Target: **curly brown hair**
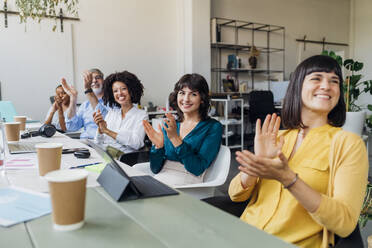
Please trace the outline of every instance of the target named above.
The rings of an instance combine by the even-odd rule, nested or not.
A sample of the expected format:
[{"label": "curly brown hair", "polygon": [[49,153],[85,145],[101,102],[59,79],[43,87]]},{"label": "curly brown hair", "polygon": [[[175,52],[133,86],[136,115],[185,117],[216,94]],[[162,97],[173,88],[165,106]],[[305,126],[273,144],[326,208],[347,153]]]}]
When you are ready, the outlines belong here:
[{"label": "curly brown hair", "polygon": [[112,108],[113,107],[115,106],[120,107],[120,104],[117,103],[114,98],[112,87],[113,83],[118,81],[123,83],[127,86],[129,94],[131,98],[131,102],[140,104],[140,101],[143,94],[144,88],[142,84],[135,74],[131,73],[127,71],[122,71],[124,72],[118,72],[111,74],[104,80],[103,89],[104,94],[102,98],[105,104]]}]

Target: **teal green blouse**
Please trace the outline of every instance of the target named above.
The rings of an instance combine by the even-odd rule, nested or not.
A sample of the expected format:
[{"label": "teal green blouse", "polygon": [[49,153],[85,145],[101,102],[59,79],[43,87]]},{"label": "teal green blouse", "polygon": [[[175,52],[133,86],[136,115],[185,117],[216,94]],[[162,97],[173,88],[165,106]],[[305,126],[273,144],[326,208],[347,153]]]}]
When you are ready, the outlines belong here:
[{"label": "teal green blouse", "polygon": [[[181,162],[185,167],[186,170],[197,176],[201,175],[211,164],[218,154],[221,143],[222,135],[222,125],[217,121],[211,118],[204,121],[200,121],[192,131],[184,137],[182,144],[176,147],[173,146],[167,135],[166,131],[162,129],[164,136],[164,147],[157,149],[153,146],[150,153],[150,165],[152,172],[156,174],[160,172],[163,167],[165,160],[169,160]],[[180,122],[177,122],[177,132],[179,135]]]}]

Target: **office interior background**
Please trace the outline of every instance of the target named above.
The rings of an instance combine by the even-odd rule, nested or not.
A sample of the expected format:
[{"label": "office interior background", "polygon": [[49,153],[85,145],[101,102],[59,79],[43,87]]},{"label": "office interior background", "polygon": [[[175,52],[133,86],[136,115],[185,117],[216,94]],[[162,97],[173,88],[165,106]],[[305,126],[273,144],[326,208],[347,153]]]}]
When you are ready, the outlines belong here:
[{"label": "office interior background", "polygon": [[[24,114],[36,120],[43,120],[50,106],[49,96],[54,95],[55,88],[62,76],[79,90],[79,102],[84,101],[82,73],[87,68],[100,68],[106,76],[115,71],[127,70],[136,74],[145,87],[142,105],[146,106],[150,101],[159,106],[165,106],[167,98],[175,83],[183,74],[195,72],[204,76],[210,84],[212,79],[211,66],[211,41],[210,34],[211,18],[218,17],[276,25],[285,27],[285,55],[283,80],[287,80],[301,58],[321,53],[322,46],[308,43],[304,49],[303,43],[296,42],[297,39],[323,40],[340,43],[348,43],[347,47],[338,48],[331,46],[325,48],[332,50],[342,49],[345,58],[353,58],[364,63],[362,74],[365,79],[372,79],[372,0],[366,0],[141,0],[79,0],[79,21],[64,21],[64,31],[60,31],[60,23],[51,19],[45,19],[40,23],[30,20],[25,24],[20,24],[18,16],[8,15],[8,28],[4,28],[4,15],[0,14],[0,67],[1,99],[12,101],[19,114]],[[360,97],[359,104],[372,104],[372,95],[366,94]],[[372,135],[369,134],[369,153],[371,162],[372,148]],[[14,1],[8,0],[8,8],[15,10]],[[53,33],[52,28],[56,23],[58,28]],[[248,66],[248,61],[244,60],[243,65]]]}]

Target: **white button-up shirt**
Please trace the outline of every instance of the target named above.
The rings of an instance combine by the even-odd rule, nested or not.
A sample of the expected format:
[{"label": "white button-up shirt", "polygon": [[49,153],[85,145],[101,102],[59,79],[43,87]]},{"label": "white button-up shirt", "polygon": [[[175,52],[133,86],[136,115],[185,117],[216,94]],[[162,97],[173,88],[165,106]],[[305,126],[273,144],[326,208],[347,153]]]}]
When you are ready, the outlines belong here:
[{"label": "white button-up shirt", "polygon": [[114,132],[118,133],[116,140],[107,135],[103,134],[99,134],[98,129],[96,135],[96,142],[104,147],[111,146],[126,153],[134,152],[144,146],[145,131],[141,120],[149,119],[146,111],[138,109],[135,105],[125,115],[124,120],[122,117],[121,108],[114,108],[109,110],[105,118],[107,124],[107,128]]}]

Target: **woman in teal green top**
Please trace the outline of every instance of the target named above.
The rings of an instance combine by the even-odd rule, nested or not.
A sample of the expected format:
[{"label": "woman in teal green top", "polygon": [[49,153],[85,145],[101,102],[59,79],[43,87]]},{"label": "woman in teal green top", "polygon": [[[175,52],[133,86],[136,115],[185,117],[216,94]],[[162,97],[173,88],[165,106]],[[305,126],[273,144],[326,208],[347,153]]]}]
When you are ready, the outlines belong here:
[{"label": "woman in teal green top", "polygon": [[147,121],[143,121],[144,127],[147,134],[153,145],[150,154],[150,166],[153,173],[158,174],[156,177],[160,180],[173,185],[195,183],[202,182],[205,170],[209,167],[217,155],[221,144],[222,132],[222,125],[217,121],[208,117],[208,112],[210,105],[208,84],[204,78],[198,74],[185,74],[176,84],[174,90],[170,95],[169,100],[172,107],[177,110],[178,117],[176,121],[172,114],[166,114],[166,118],[161,127],[159,124],[159,131],[162,127],[162,132],[156,132]]}]

